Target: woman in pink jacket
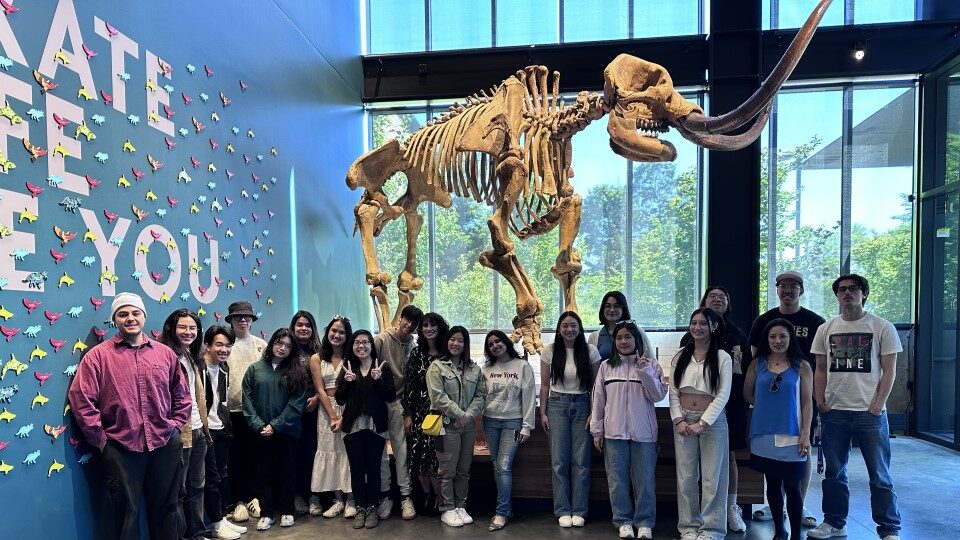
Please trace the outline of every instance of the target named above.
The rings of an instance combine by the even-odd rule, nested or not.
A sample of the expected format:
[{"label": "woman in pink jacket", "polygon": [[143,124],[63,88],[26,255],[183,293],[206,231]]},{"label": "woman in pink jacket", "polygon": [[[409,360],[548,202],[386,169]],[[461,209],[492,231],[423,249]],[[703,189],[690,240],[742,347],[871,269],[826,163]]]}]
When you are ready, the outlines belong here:
[{"label": "woman in pink jacket", "polygon": [[[594,383],[590,429],[596,448],[604,453],[614,525],[619,528],[619,538],[653,539],[652,530],[655,524],[655,474],[658,434],[655,405],[667,395],[668,389],[663,377],[663,371],[650,351],[644,350],[642,335],[634,321],[617,322],[613,332],[614,349],[610,358],[601,364]],[[635,502],[631,503],[631,482]]]}]

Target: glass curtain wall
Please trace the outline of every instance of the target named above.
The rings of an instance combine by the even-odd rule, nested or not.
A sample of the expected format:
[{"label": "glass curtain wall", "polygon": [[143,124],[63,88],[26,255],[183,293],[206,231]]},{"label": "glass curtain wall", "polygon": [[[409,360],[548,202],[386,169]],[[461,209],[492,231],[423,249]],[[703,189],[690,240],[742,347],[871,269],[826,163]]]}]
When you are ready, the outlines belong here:
[{"label": "glass curtain wall", "polygon": [[839,274],[856,272],[870,279],[871,292],[867,307],[874,313],[896,323],[912,323],[913,245],[913,195],[915,182],[916,82],[856,84],[784,90],[777,96],[771,120],[762,137],[760,264],[761,312],[778,304],[774,283],[776,274],[786,270],[800,271],[805,277],[804,305],[827,318],[837,313],[837,304],[830,285]]},{"label": "glass curtain wall", "polygon": [[[828,9],[820,26],[830,26],[900,22],[917,20],[923,0],[835,0]],[[820,0],[765,0],[762,4],[762,30],[776,29],[799,28]]]}]

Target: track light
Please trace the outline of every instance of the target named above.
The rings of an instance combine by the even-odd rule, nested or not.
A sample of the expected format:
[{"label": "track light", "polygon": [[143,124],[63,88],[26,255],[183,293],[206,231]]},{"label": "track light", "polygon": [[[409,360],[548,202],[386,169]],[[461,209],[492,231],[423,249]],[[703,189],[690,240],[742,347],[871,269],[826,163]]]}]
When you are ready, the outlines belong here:
[{"label": "track light", "polygon": [[853,51],[852,55],[857,62],[862,61],[866,54],[866,46],[863,41],[859,41],[854,44]]}]

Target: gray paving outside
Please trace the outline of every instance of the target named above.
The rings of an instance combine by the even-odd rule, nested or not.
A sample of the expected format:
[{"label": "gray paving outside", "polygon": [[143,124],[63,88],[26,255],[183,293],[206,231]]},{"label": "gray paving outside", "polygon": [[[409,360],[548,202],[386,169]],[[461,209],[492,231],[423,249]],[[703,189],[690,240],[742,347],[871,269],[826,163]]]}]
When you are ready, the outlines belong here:
[{"label": "gray paving outside", "polygon": [[[502,531],[490,534],[486,527],[491,515],[491,504],[468,502],[468,510],[475,505],[484,509],[475,510],[476,523],[458,530],[445,526],[436,518],[419,518],[404,523],[396,513],[374,530],[352,530],[350,521],[342,518],[327,519],[307,516],[299,518],[293,527],[281,529],[276,525],[267,532],[251,531],[243,537],[249,540],[256,538],[284,540],[323,538],[327,540],[388,536],[397,539],[456,539],[521,537],[527,540],[560,538],[574,540],[617,538],[617,533],[610,522],[610,509],[603,501],[591,501],[591,517],[583,529],[561,529],[544,501],[520,501],[517,509],[522,513]],[[957,502],[960,498],[960,454],[921,440],[901,436],[892,440],[892,470],[903,521],[902,539],[960,538],[956,522]],[[877,538],[870,513],[868,480],[862,460],[856,448],[850,462],[851,509],[848,530],[850,540],[869,540]],[[661,505],[654,534],[655,539],[677,538],[675,511]],[[774,529],[770,523],[748,521],[748,531],[742,534],[729,534],[727,538],[733,540],[772,539]],[[821,496],[819,480],[815,477],[806,501],[807,507],[819,516]]]}]

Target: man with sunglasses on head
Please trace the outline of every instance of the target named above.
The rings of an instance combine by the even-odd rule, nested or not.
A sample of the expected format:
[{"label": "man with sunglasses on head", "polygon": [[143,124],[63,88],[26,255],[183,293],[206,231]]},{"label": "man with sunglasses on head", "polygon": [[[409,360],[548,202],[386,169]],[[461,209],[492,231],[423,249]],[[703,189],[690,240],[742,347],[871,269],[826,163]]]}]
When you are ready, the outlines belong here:
[{"label": "man with sunglasses on head", "polygon": [[879,537],[884,540],[898,540],[901,521],[895,491],[889,469],[890,461],[889,427],[885,406],[895,379],[897,353],[902,351],[901,342],[893,324],[865,310],[864,306],[869,294],[869,284],[866,278],[856,274],[842,275],[833,282],[832,288],[838,300],[841,313],[820,327],[815,337],[811,350],[817,357],[817,370],[814,377],[814,398],[821,414],[822,446],[826,467],[822,488],[824,521],[808,533],[808,538],[820,539],[847,536],[846,522],[849,508],[849,490],[846,471],[853,438],[857,440],[869,475],[871,508]]},{"label": "man with sunglasses on head", "polygon": [[[749,341],[753,358],[756,358],[761,341],[766,339],[762,332],[772,320],[782,318],[794,325],[796,341],[804,358],[816,373],[816,359],[811,353],[811,344],[818,329],[825,321],[820,315],[800,305],[800,299],[804,292],[804,283],[802,275],[795,271],[785,271],[776,276],[776,289],[779,305],[760,315],[752,324],[749,335]],[[801,494],[805,499],[812,472],[812,460],[807,460],[807,469],[801,484]],[[816,517],[804,507],[802,523],[804,527],[814,527],[818,524]],[[768,505],[753,513],[753,520],[768,521],[772,519]],[[810,431],[812,438],[816,432],[815,427],[818,421],[817,409],[814,404]]]}]

